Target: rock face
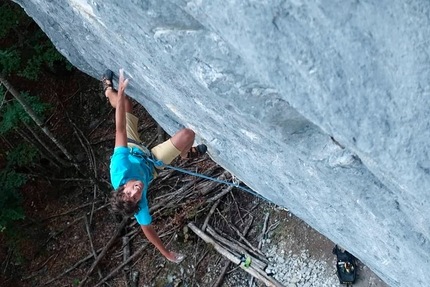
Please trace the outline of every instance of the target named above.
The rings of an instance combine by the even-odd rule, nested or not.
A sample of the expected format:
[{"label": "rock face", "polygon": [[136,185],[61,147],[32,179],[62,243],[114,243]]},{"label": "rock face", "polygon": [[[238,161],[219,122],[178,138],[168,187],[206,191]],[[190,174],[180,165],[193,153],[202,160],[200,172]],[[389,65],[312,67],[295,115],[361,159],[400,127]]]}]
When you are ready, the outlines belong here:
[{"label": "rock face", "polygon": [[195,130],[200,141],[207,144],[212,158],[270,201],[286,207],[319,231],[357,256],[391,286],[428,286],[428,269],[430,265],[430,47],[430,2],[426,0],[395,1],[391,0],[321,0],[317,1],[283,0],[188,1],[134,0],[127,1],[73,0],[64,1],[16,0],[50,37],[56,46],[77,68],[99,79],[106,68],[116,71],[122,66],[132,81],[127,93],[144,105],[156,120],[171,134],[184,126]]}]

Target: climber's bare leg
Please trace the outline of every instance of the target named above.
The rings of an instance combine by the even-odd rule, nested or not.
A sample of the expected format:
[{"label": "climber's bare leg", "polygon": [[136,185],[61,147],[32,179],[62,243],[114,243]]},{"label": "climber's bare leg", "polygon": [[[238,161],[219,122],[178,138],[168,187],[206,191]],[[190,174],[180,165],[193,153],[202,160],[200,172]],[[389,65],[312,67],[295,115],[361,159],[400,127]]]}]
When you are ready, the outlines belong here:
[{"label": "climber's bare leg", "polygon": [[195,132],[190,129],[184,128],[179,131],[170,139],[173,145],[181,152],[179,156],[183,159],[187,159],[187,155],[191,148],[194,142],[195,136]]}]

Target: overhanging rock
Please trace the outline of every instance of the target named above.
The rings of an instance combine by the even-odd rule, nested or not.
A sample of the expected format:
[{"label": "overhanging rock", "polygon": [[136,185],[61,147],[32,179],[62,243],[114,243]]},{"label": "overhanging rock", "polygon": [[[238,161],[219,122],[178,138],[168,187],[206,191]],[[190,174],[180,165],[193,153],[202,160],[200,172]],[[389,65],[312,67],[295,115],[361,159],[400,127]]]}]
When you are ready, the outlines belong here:
[{"label": "overhanging rock", "polygon": [[391,286],[428,286],[428,272],[430,255],[430,154],[429,150],[430,128],[430,2],[422,0],[401,1],[385,0],[353,1],[328,0],[314,1],[203,1],[199,0],[145,1],[78,0],[60,1],[18,0],[28,14],[34,18],[62,53],[77,67],[98,79],[106,68],[116,71],[122,66],[131,79],[129,94],[143,104],[155,119],[171,134],[183,126],[195,129],[200,141],[207,143],[211,157],[265,197],[290,210],[326,236],[345,247],[365,263]]}]

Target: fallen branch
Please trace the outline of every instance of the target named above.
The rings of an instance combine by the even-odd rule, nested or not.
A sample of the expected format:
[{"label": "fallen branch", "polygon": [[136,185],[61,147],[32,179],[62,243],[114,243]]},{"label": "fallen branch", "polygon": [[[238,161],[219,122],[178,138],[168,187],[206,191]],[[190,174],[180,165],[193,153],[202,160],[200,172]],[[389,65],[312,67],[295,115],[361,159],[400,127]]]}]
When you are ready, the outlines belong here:
[{"label": "fallen branch", "polygon": [[217,281],[211,286],[214,287],[220,287],[222,284],[224,280],[225,275],[230,266],[231,263],[232,262],[227,259],[226,261],[225,259],[225,264],[222,270],[221,271],[220,275],[218,276]]},{"label": "fallen branch", "polygon": [[2,264],[2,267],[4,263],[5,267],[3,271],[3,274],[5,274],[11,258],[12,258],[13,250],[14,249],[10,248],[9,247],[8,254],[5,260]]},{"label": "fallen branch", "polygon": [[153,214],[160,211],[162,209],[166,207],[169,203],[172,204],[173,204],[172,200],[176,195],[181,194],[187,194],[188,189],[192,187],[194,184],[194,182],[191,182],[186,184],[175,192],[171,194],[172,195],[168,197],[158,203],[151,206],[149,211],[150,211],[151,214]]},{"label": "fallen branch", "polygon": [[220,192],[214,196],[208,199],[207,202],[212,202],[217,200],[221,198],[228,193],[233,189],[233,186],[229,186],[228,188],[224,189]]},{"label": "fallen branch", "polygon": [[97,185],[94,185],[93,190],[93,202],[91,210],[89,223],[92,224],[92,221],[94,212],[95,204],[97,196]]},{"label": "fallen branch", "polygon": [[[221,272],[217,280],[213,286],[211,287],[220,287],[224,280],[224,278],[231,264],[232,263],[228,260],[226,260],[226,263]],[[253,221],[253,217],[251,216],[249,221],[247,225],[245,227],[242,233],[242,234],[245,238],[251,226]],[[254,278],[253,276],[252,278]]]},{"label": "fallen branch", "polygon": [[[267,225],[269,217],[269,213],[267,212],[265,215],[265,217],[263,225],[262,234],[259,236],[261,237],[258,244],[258,248],[261,249],[266,233]],[[253,287],[254,285],[254,281],[253,283],[254,278],[252,277],[251,276],[249,283],[249,287]]]},{"label": "fallen branch", "polygon": [[194,270],[197,270],[199,265],[200,265],[200,264],[204,259],[209,252],[209,250],[205,250],[207,251],[204,253],[196,264],[194,268]]},{"label": "fallen branch", "polygon": [[128,258],[128,260],[124,262],[119,266],[115,269],[102,280],[93,287],[95,287],[99,286],[103,284],[112,277],[131,261],[138,257],[143,250],[149,245],[147,244],[145,244],[139,248],[132,256]]},{"label": "fallen branch", "polygon": [[206,242],[212,244],[215,250],[217,250],[220,254],[224,256],[232,262],[237,265],[245,271],[261,281],[267,286],[272,287],[282,287],[283,285],[278,282],[273,278],[268,277],[263,271],[259,271],[252,266],[246,267],[245,266],[241,259],[236,257],[227,250],[214,241],[213,239],[197,227],[191,221],[188,225],[196,234]]},{"label": "fallen branch", "polygon": [[267,226],[270,213],[269,215],[268,211],[265,215],[265,216],[262,232],[260,237],[261,237],[258,244],[258,249],[261,249],[266,234]]},{"label": "fallen branch", "polygon": [[[50,216],[46,218],[42,219],[42,221],[45,221],[53,218],[62,216],[66,215],[75,211],[83,208],[89,205],[93,204],[93,202],[89,203],[87,203],[79,206],[68,211],[58,214]],[[96,203],[97,203],[101,201],[97,201]]]},{"label": "fallen branch", "polygon": [[219,212],[218,212],[219,214],[225,221],[232,230],[236,232],[236,233],[245,244],[253,251],[263,256],[265,256],[259,249],[255,247],[243,236],[242,235],[240,231],[232,224],[226,219],[224,215],[223,215]]},{"label": "fallen branch", "polygon": [[[72,271],[76,268],[81,264],[92,258],[94,256],[91,252],[91,254],[77,262],[71,267],[56,277],[52,279],[45,283],[44,282],[44,286],[45,286],[55,281]],[[97,250],[96,253],[98,253],[102,250],[101,248]]]},{"label": "fallen branch", "polygon": [[[127,261],[130,256],[130,251],[131,253],[130,246],[130,241],[129,237],[124,236],[122,237],[123,249],[123,260],[124,262]],[[125,270],[128,270],[129,268],[129,266],[126,266]]]},{"label": "fallen branch", "polygon": [[257,258],[266,264],[269,262],[265,255],[256,252],[247,245],[243,243],[242,244],[243,240],[239,239],[239,241],[220,230],[216,228],[214,228],[218,233],[230,241],[236,244],[247,251],[249,253],[253,256]]},{"label": "fallen branch", "polygon": [[90,179],[82,178],[57,178],[47,177],[46,175],[30,173],[26,173],[25,176],[30,177],[42,178],[49,181],[70,181],[87,182],[91,182],[91,180]]},{"label": "fallen branch", "polygon": [[127,217],[122,220],[122,221],[118,228],[117,228],[115,233],[111,238],[97,258],[87,273],[85,278],[80,282],[79,287],[80,287],[84,286],[89,277],[94,270],[106,254],[108,250],[113,244],[126,224],[129,218]]},{"label": "fallen branch", "polygon": [[229,251],[232,253],[235,253],[240,256],[240,255],[244,255],[245,257],[249,257],[252,259],[252,263],[260,269],[264,270],[267,266],[267,264],[254,256],[246,249],[239,245],[223,237],[216,232],[211,226],[207,226],[207,233],[209,234],[220,243]]},{"label": "fallen branch", "polygon": [[135,270],[132,273],[132,287],[138,287],[139,279],[139,271]]},{"label": "fallen branch", "polygon": [[[124,236],[122,237],[123,249],[123,262],[126,262],[130,256],[130,243],[129,245],[130,240],[128,237]],[[128,278],[128,271],[130,270],[130,266],[129,265],[125,265],[123,270],[124,274],[125,283],[126,287],[128,287],[130,286]]]},{"label": "fallen branch", "polygon": [[39,248],[36,252],[36,255],[39,254],[39,253],[44,246],[52,239],[64,232],[64,230],[65,230],[73,225],[80,220],[84,219],[83,218],[83,216],[78,218],[77,218],[74,220],[72,222],[62,229],[51,235]]},{"label": "fallen branch", "polygon": [[[84,216],[84,220],[88,237],[89,239],[91,249],[93,253],[95,261],[97,258],[97,254],[94,248],[94,247],[91,235],[88,219],[86,215]],[[100,269],[101,268],[98,268],[98,272],[100,279],[103,277],[101,272]]]},{"label": "fallen branch", "polygon": [[281,222],[277,221],[275,222],[267,228],[266,235],[270,232],[274,230],[279,226],[280,223]]},{"label": "fallen branch", "polygon": [[218,206],[220,202],[220,199],[218,199],[213,205],[210,210],[202,226],[202,230],[205,231],[208,224],[209,220],[211,216],[214,212]]},{"label": "fallen branch", "polygon": [[[210,181],[207,188],[203,190],[201,190],[202,195],[205,195],[209,193],[217,186],[221,184],[221,183],[214,181]],[[217,179],[222,180],[226,180],[227,177],[229,173],[228,171],[224,171],[221,175],[217,177]]]}]

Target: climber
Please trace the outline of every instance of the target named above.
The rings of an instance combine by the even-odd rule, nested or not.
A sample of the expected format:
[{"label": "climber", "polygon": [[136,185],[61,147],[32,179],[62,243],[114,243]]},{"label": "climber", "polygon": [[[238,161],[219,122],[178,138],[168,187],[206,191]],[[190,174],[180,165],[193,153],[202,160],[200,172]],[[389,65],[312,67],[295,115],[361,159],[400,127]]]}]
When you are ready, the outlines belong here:
[{"label": "climber", "polygon": [[102,80],[104,93],[115,110],[116,133],[115,138],[115,146],[110,165],[111,182],[115,190],[112,194],[111,202],[113,210],[127,216],[134,215],[143,232],[150,242],[169,260],[176,263],[180,263],[184,259],[184,255],[167,250],[151,224],[152,220],[149,210],[148,203],[146,196],[149,183],[156,177],[156,169],[152,163],[146,159],[145,154],[152,156],[168,165],[178,154],[182,159],[199,157],[205,153],[207,149],[205,145],[192,146],[195,136],[193,131],[185,128],[176,133],[173,137],[149,150],[141,144],[137,128],[138,118],[132,114],[132,104],[124,93],[130,79],[124,79],[123,70],[120,70],[118,92],[113,88],[113,72],[107,69]]}]

